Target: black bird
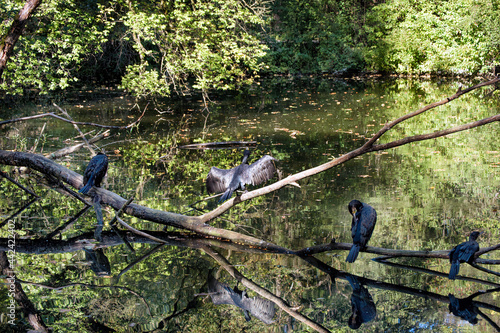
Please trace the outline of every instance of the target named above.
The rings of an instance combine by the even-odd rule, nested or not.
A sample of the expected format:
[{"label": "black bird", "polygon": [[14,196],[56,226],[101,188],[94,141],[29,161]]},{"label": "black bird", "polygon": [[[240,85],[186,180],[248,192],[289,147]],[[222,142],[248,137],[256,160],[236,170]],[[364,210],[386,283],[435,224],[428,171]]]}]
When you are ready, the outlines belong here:
[{"label": "black bird", "polygon": [[365,287],[358,280],[354,275],[346,275],[346,279],[350,284],[353,289],[350,301],[351,303],[352,314],[349,319],[348,324],[350,328],[354,329],[358,329],[362,324],[370,321],[374,319],[376,315],[376,307],[371,295]]},{"label": "black bird", "polygon": [[83,180],[84,186],[78,192],[86,195],[92,186],[100,187],[102,180],[107,172],[108,166],[108,157],[104,153],[100,152],[95,156],[91,159],[88,165],[85,170]]},{"label": "black bird", "polygon": [[376,212],[374,208],[357,200],[352,200],[347,207],[352,216],[351,235],[352,233],[353,244],[347,257],[346,262],[353,263],[356,259],[360,250],[366,246],[373,232],[377,218]]},{"label": "black bird", "polygon": [[238,166],[228,170],[212,167],[206,179],[207,193],[217,193],[224,192],[224,193],[218,202],[223,202],[227,200],[231,197],[233,192],[239,189],[246,191],[245,185],[249,184],[254,185],[258,185],[272,178],[276,172],[276,168],[274,162],[276,159],[268,155],[266,155],[250,165],[247,162],[250,152],[249,150],[245,150],[243,159],[241,164]]},{"label": "black bird", "polygon": [[451,266],[449,274],[449,279],[454,280],[459,271],[460,263],[463,262],[471,263],[474,258],[474,254],[479,250],[479,245],[476,240],[481,233],[477,231],[475,231],[470,234],[469,241],[464,242],[458,245],[449,252],[449,258]]},{"label": "black bird", "polygon": [[208,288],[212,301],[215,305],[224,304],[234,305],[242,309],[247,322],[251,320],[250,314],[252,315],[266,324],[270,324],[274,322],[273,318],[275,314],[276,310],[273,302],[263,298],[257,297],[249,298],[245,291],[241,291],[235,286],[234,290],[226,284],[220,282],[209,273],[208,282]]}]

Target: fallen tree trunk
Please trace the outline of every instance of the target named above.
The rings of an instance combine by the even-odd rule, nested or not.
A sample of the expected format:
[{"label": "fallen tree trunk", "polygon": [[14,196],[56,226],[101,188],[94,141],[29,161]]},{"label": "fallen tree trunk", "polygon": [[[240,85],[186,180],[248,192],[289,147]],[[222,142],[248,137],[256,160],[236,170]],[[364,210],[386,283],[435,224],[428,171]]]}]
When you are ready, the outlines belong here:
[{"label": "fallen tree trunk", "polygon": [[[124,209],[124,213],[138,218],[165,225],[189,230],[202,235],[229,240],[235,242],[264,248],[275,252],[286,253],[291,253],[292,251],[268,242],[252,237],[235,232],[210,226],[197,216],[190,216],[153,209],[132,203]],[[0,150],[0,163],[5,165],[24,166],[42,173],[57,179],[70,185],[77,189],[83,188],[83,177],[79,174],[43,156],[36,154],[20,152],[12,152]],[[109,205],[118,211],[127,201],[127,200],[113,192],[100,188],[94,188],[90,191],[95,191],[95,195],[100,196],[102,204]]]}]

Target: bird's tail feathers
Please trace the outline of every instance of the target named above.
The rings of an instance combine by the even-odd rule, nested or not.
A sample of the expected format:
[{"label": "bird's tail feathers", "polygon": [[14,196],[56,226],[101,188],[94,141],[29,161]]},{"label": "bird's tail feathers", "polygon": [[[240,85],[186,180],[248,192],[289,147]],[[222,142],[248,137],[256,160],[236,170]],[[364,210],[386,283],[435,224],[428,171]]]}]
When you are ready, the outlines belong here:
[{"label": "bird's tail feathers", "polygon": [[91,189],[92,185],[92,183],[91,185],[89,181],[85,186],[81,188],[78,192],[82,194],[87,194],[90,189]]},{"label": "bird's tail feathers", "polygon": [[81,188],[78,192],[83,194],[87,194],[90,189],[91,189],[94,184],[94,178],[92,175],[88,180],[84,187]]},{"label": "bird's tail feathers", "polygon": [[219,203],[223,202],[231,198],[233,191],[231,189],[227,189],[224,193],[219,200]]},{"label": "bird's tail feathers", "polygon": [[360,246],[355,244],[351,247],[351,248],[349,253],[346,259],[346,262],[353,263],[357,258],[360,250]]},{"label": "bird's tail feathers", "polygon": [[449,274],[449,279],[454,280],[458,274],[459,273],[460,263],[459,261],[452,263],[451,266]]}]

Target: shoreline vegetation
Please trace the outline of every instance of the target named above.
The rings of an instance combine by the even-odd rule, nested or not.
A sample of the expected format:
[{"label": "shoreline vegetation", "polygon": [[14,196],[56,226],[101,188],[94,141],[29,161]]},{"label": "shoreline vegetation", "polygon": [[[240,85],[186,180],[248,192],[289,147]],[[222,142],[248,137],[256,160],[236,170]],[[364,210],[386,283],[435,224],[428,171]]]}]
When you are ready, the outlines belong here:
[{"label": "shoreline vegetation", "polygon": [[[24,27],[4,66],[0,62],[0,92],[1,96],[40,95],[59,95],[63,92],[84,87],[115,86],[138,98],[170,97],[201,93],[206,104],[214,92],[240,91],[260,80],[273,76],[299,77],[304,76],[367,78],[382,76],[420,78],[449,77],[467,79],[478,77],[490,79],[500,72],[500,8],[489,0],[426,1],[390,0],[383,2],[359,0],[309,2],[304,3],[297,0],[255,1],[250,4],[233,0],[221,0],[214,2],[194,2],[189,5],[175,1],[128,1],[90,3],[75,1],[48,0],[42,2],[23,23]],[[7,18],[0,23],[0,55],[7,46],[23,2],[8,0],[0,4],[0,13]]]}]

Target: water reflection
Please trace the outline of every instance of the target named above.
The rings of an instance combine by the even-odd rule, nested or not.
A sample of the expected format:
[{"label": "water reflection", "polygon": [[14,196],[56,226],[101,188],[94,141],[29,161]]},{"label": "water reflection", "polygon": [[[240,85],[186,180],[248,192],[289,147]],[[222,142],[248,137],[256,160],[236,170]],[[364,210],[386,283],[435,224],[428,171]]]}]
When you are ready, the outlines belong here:
[{"label": "water reflection", "polygon": [[346,278],[353,289],[350,302],[351,302],[352,314],[349,319],[348,324],[350,328],[354,329],[358,329],[364,323],[366,323],[374,319],[376,315],[376,307],[371,295],[367,289],[364,285],[360,283],[357,277],[353,275],[348,275],[344,278]]},{"label": "water reflection", "polygon": [[111,268],[109,260],[105,254],[102,248],[98,249],[84,249],[85,253],[85,258],[90,264],[90,269],[95,273],[97,277],[110,277],[111,273]]},{"label": "water reflection", "polygon": [[[231,282],[222,282],[212,274],[214,267],[207,275],[207,289],[214,305],[228,304],[240,308],[247,322],[253,317],[267,325],[279,324],[283,329],[290,329],[290,320],[284,320],[282,315],[276,316],[278,308],[294,318],[295,322],[300,322],[319,332],[329,331],[314,313],[322,310],[312,308],[312,314],[304,315],[301,310],[296,311],[303,306],[297,303],[293,307],[287,303],[286,299],[254,282],[239,271],[231,260],[221,255],[221,251],[226,251],[251,254],[269,254],[267,250],[213,240],[204,239],[178,233],[155,232],[149,231],[151,235],[162,240],[163,244],[156,245],[147,253],[123,269],[111,279],[113,286],[118,288],[119,278],[123,279],[124,274],[131,274],[132,267],[149,260],[151,255],[166,246],[173,246],[177,248],[188,248],[201,250],[209,255],[219,268],[227,272],[225,280],[234,282],[234,288],[230,287]],[[492,303],[474,300],[477,298],[492,295],[500,296],[500,284],[493,289],[475,292],[462,300],[453,294],[448,295],[422,290],[426,287],[414,288],[399,284],[386,282],[382,279],[372,279],[338,270],[313,256],[300,255],[299,257],[313,267],[327,274],[339,289],[338,280],[346,280],[351,287],[350,298],[351,312],[348,319],[343,322],[351,328],[356,329],[376,321],[377,315],[376,303],[372,296],[373,290],[385,290],[424,299],[429,299],[448,305],[450,312],[474,325],[479,325],[478,314],[494,329],[500,331],[499,327],[491,317],[493,313],[500,315],[500,307]],[[86,259],[91,262],[91,268],[99,278],[111,275],[111,266],[119,263],[110,261],[103,251],[103,247],[109,248],[123,245],[122,238],[111,232],[102,232],[103,241],[98,248],[91,248],[93,233],[87,233],[68,240],[19,240],[17,247],[18,252],[34,254],[71,253],[84,250]],[[124,236],[131,245],[158,243],[149,238],[129,234]],[[0,251],[8,251],[8,239],[0,239]],[[54,289],[61,287],[47,282],[42,287]],[[191,301],[188,306],[194,310],[199,307],[196,302]],[[411,266],[396,264],[401,268],[412,270]],[[248,289],[259,296],[248,297]],[[287,257],[291,255],[272,253],[272,254]],[[254,274],[254,279],[266,279]],[[489,315],[485,314],[481,309],[488,309]],[[20,281],[24,284],[34,284],[29,281]],[[145,302],[149,310],[150,306],[145,299],[141,298]],[[378,260],[380,265],[389,263]],[[303,299],[304,305],[311,300]],[[294,297],[288,294],[287,298]],[[342,288],[337,290],[342,293]]]},{"label": "water reflection", "polygon": [[[269,327],[259,320],[252,320],[250,325],[267,330],[289,329],[306,330],[304,320],[316,330],[345,330],[354,311],[359,311],[363,300],[370,309],[370,296],[377,309],[362,312],[355,318],[374,318],[361,324],[361,330],[376,332],[408,331],[427,326],[439,330],[455,329],[472,322],[455,315],[469,313],[475,329],[498,330],[499,292],[494,289],[483,294],[474,290],[499,287],[496,276],[463,268],[464,275],[452,282],[446,279],[449,266],[437,260],[411,260],[431,269],[370,261],[368,254],[349,267],[333,250],[321,257],[328,265],[312,256],[303,257],[304,261],[293,255],[280,255],[230,244],[147,230],[151,234],[164,240],[163,244],[122,231],[123,239],[105,230],[99,245],[94,242],[94,214],[86,221],[77,221],[88,209],[78,213],[82,206],[46,193],[41,200],[30,202],[26,213],[18,206],[29,199],[2,184],[0,190],[4,223],[15,218],[16,226],[23,226],[15,247],[21,263],[19,278],[31,287],[29,296],[50,319],[62,326],[77,318],[91,318],[121,328],[134,323],[146,332],[163,319],[173,332],[186,323],[195,323],[204,328],[212,322],[223,325],[209,297],[203,300],[193,294],[207,291],[206,275],[220,264],[225,270],[218,279],[241,305],[248,293],[275,303],[276,312]],[[358,147],[387,121],[416,108],[423,101],[435,101],[456,91],[441,83],[396,80],[376,83],[325,81],[320,90],[306,82],[228,101],[215,106],[209,115],[195,112],[191,103],[179,107],[167,104],[176,110],[165,115],[147,114],[140,126],[129,135],[113,134],[113,138],[125,141],[109,143],[111,164],[108,189],[159,210],[181,213],[191,202],[202,201],[205,177],[211,165],[236,163],[230,156],[201,151],[178,151],[174,145],[211,140],[255,140],[257,151],[278,157],[285,175],[296,173]],[[388,248],[414,250],[449,249],[462,241],[463,235],[473,229],[492,230],[480,242],[497,244],[498,199],[493,196],[498,190],[498,134],[486,127],[469,132],[365,156],[301,182],[301,188],[286,188],[248,204],[240,204],[213,224],[253,235],[291,249],[298,249],[324,243],[330,239],[349,240],[349,217],[345,209],[348,198],[359,197],[375,206],[381,218],[369,244]],[[471,96],[393,130],[387,139],[437,130],[496,113],[499,105]],[[68,106],[69,112],[77,118],[98,119],[102,122],[124,121],[130,114],[129,107],[107,101],[107,105]],[[29,148],[40,135],[42,122],[1,129],[0,142],[5,149],[17,149],[23,138]],[[43,152],[65,145],[62,139],[75,136],[71,126],[50,124],[52,130],[47,137]],[[144,303],[151,305],[151,311],[136,306],[136,298],[121,294],[109,296],[111,288],[124,286],[143,296]],[[84,154],[73,154],[63,161],[72,169],[84,171]],[[75,282],[94,290],[57,292],[48,289]],[[133,226],[144,229],[156,229],[150,224],[133,218]],[[96,299],[108,299],[114,307],[92,306]],[[246,329],[242,314],[228,319]],[[84,258],[94,263],[95,272],[81,264]],[[1,250],[9,251],[7,239],[0,239]],[[306,318],[290,320],[296,311]],[[111,213],[106,207],[103,211],[105,222]],[[200,210],[212,207],[200,202]],[[212,259],[201,253],[205,250],[213,255]],[[98,260],[99,251],[108,259]],[[101,279],[109,272],[113,279]],[[237,274],[231,267],[242,267]],[[69,318],[68,309],[77,315]],[[230,330],[228,325],[217,330]]]},{"label": "water reflection", "polygon": [[226,284],[220,282],[211,274],[209,274],[208,281],[208,291],[214,305],[227,304],[236,306],[242,309],[246,322],[251,320],[250,314],[268,325],[274,323],[273,317],[274,317],[276,310],[274,303],[268,300],[258,297],[249,298],[245,291],[239,290],[236,285],[233,289]]}]

